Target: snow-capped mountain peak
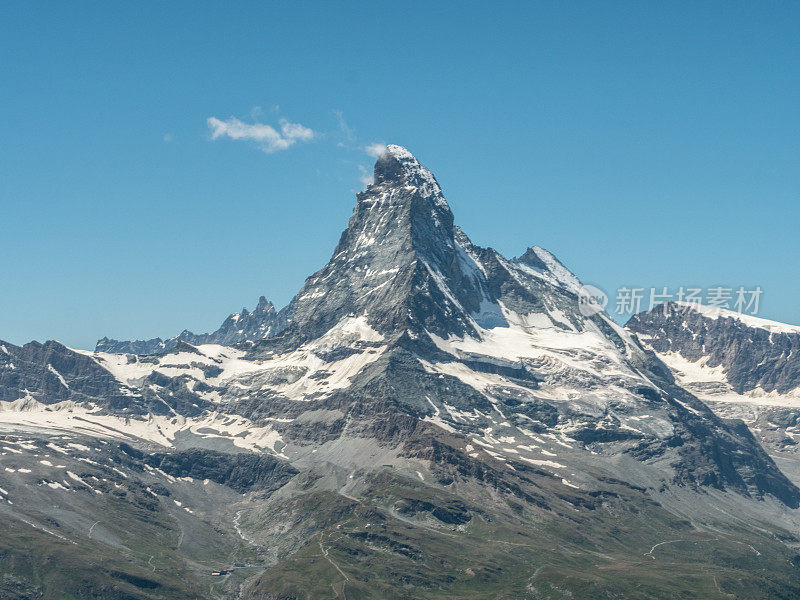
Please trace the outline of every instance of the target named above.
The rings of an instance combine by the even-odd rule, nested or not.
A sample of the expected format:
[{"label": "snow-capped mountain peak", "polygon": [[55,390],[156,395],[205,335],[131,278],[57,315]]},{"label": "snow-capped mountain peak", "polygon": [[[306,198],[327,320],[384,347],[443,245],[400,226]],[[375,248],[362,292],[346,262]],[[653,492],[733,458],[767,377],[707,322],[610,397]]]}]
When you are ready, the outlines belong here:
[{"label": "snow-capped mountain peak", "polygon": [[441,194],[441,189],[433,174],[425,167],[404,147],[390,144],[382,155],[378,157],[374,169],[374,185],[394,185],[399,183],[416,188],[422,197],[436,197],[436,202],[446,207],[447,205]]}]

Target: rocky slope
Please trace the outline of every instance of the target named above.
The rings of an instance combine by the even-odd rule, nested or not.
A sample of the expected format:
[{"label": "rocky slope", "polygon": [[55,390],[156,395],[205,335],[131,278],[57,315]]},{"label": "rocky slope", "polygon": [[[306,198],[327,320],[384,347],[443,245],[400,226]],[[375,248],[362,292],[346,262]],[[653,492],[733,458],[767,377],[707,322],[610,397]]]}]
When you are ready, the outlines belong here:
[{"label": "rocky slope", "polygon": [[[672,302],[632,317],[625,327],[634,332],[661,356],[679,356],[711,374],[715,369],[717,382],[724,385],[724,391],[740,395],[787,396],[800,388],[800,327],[767,320],[720,308]],[[693,389],[703,390],[695,385]]]},{"label": "rocky slope", "polygon": [[741,314],[725,309],[696,305],[670,303],[632,317],[626,326],[670,368],[679,384],[700,398],[721,416],[744,420],[754,434],[795,480],[800,472],[797,449],[800,433],[797,428],[800,424],[800,327]]},{"label": "rocky slope", "polygon": [[[798,593],[793,530],[800,493],[739,421],[722,419],[676,382],[668,367],[603,312],[585,316],[580,303],[581,283],[551,253],[534,246],[514,260],[475,245],[457,227],[437,180],[403,147],[391,146],[376,162],[374,183],[358,196],[353,215],[330,261],[307,281],[268,333],[232,345],[178,341],[170,350],[153,355],[74,351],[57,344],[0,347],[0,431],[8,432],[8,453],[0,456],[13,474],[3,511],[51,543],[87,539],[78,515],[98,515],[98,498],[118,485],[139,485],[156,521],[172,519],[179,506],[178,529],[206,547],[224,547],[217,556],[197,556],[170,537],[158,552],[186,570],[187,595],[210,587],[210,596],[261,598],[387,598],[570,597],[675,598],[702,591],[705,597],[765,597]],[[135,529],[127,525],[114,552],[133,558],[131,573],[152,567],[153,550],[135,550]],[[92,466],[74,474],[95,491],[76,497],[69,479],[43,473],[62,458]],[[137,503],[127,497],[113,500],[121,524],[135,521]],[[51,505],[69,505],[65,527],[57,532],[45,522]],[[21,568],[8,573],[28,591],[44,584]],[[223,575],[209,575],[224,555],[228,564],[246,552],[246,567],[226,567]],[[25,501],[27,479],[39,480],[40,503]],[[63,436],[62,453],[47,455],[46,435]],[[155,592],[140,589],[133,597],[155,597]],[[675,564],[686,577],[674,582]]]}]

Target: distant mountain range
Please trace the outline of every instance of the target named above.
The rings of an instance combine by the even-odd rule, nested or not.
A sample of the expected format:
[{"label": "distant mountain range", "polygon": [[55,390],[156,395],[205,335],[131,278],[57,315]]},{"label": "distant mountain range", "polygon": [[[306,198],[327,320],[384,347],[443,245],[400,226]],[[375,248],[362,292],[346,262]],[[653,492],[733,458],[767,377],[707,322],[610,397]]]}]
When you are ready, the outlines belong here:
[{"label": "distant mountain range", "polygon": [[[470,598],[800,598],[799,472],[792,458],[795,421],[788,425],[797,395],[799,329],[674,304],[635,316],[623,329],[603,312],[584,315],[581,282],[549,252],[535,245],[514,259],[474,244],[457,226],[436,178],[403,147],[392,145],[376,160],[373,183],[358,195],[354,212],[330,259],[280,312],[262,297],[255,311],[232,314],[215,333],[131,342],[101,339],[95,352],[73,350],[58,343],[0,344],[0,510],[8,530],[0,541],[0,596],[11,598]],[[762,435],[762,421],[734,419],[729,406],[759,406],[775,399],[764,416],[790,441],[783,446]]]},{"label": "distant mountain range", "polygon": [[185,330],[176,336],[167,339],[155,338],[148,340],[121,341],[105,337],[97,341],[96,352],[139,354],[155,354],[173,349],[181,342],[195,345],[212,344],[232,345],[242,341],[262,339],[276,334],[280,328],[279,324],[281,321],[272,303],[262,296],[254,310],[250,312],[244,307],[241,312],[229,315],[218,329],[212,333],[198,334]]}]

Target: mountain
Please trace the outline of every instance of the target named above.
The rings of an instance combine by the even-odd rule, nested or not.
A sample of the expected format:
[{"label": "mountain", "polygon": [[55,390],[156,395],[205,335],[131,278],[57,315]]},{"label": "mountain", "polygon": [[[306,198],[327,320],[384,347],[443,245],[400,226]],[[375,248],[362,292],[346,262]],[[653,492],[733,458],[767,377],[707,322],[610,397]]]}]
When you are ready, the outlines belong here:
[{"label": "mountain", "polygon": [[251,312],[244,307],[240,313],[231,313],[214,333],[196,334],[186,330],[169,339],[154,338],[149,340],[121,341],[104,337],[97,342],[95,351],[111,353],[142,354],[141,355],[155,354],[173,349],[180,342],[196,345],[207,344],[232,345],[242,341],[262,339],[275,334],[280,330],[280,320],[273,304],[261,296],[255,309]]},{"label": "mountain", "polygon": [[626,326],[670,368],[679,384],[702,400],[721,416],[742,419],[787,472],[800,473],[797,453],[800,418],[800,327],[741,314],[727,309],[694,304],[671,302],[633,316]]},{"label": "mountain", "polygon": [[437,179],[404,148],[390,145],[375,164],[374,183],[358,195],[353,214],[329,262],[309,278],[266,335],[192,343],[182,340],[156,354],[75,351],[56,343],[0,346],[0,432],[5,450],[0,456],[0,511],[10,526],[0,548],[7,561],[0,590],[8,597],[81,597],[160,598],[687,598],[771,598],[800,596],[797,526],[800,494],[740,420],[721,418],[676,381],[666,363],[603,312],[585,310],[581,282],[549,252],[534,245],[515,259],[475,245],[456,225]]},{"label": "mountain", "polygon": [[700,380],[682,379],[685,383],[704,395],[726,394],[785,397],[795,395],[800,386],[800,327],[767,320],[721,308],[674,302],[669,302],[646,312],[634,315],[626,325],[658,353],[672,363],[681,358],[696,365],[697,369],[707,372],[708,381],[717,384],[712,386],[697,385]]}]

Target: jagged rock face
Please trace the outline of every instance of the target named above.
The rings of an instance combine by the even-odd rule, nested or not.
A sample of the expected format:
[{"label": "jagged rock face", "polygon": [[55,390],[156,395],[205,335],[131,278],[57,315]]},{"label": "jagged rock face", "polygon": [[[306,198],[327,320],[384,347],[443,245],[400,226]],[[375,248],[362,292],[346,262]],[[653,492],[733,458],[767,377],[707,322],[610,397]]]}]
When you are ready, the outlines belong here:
[{"label": "jagged rock face", "polygon": [[228,316],[219,329],[212,333],[198,334],[185,330],[177,336],[165,340],[154,338],[149,340],[121,341],[105,337],[97,342],[96,351],[112,353],[122,353],[142,355],[155,354],[171,350],[180,342],[196,345],[207,344],[233,345],[243,341],[253,341],[266,338],[277,333],[280,328],[278,315],[273,304],[262,295],[256,307],[251,313],[244,307],[240,313],[234,313]]},{"label": "jagged rock face", "polygon": [[672,302],[662,305],[650,311],[634,315],[625,327],[638,334],[658,354],[676,354],[693,363],[701,361],[707,369],[722,368],[724,379],[738,395],[758,389],[784,394],[800,388],[800,327],[793,327],[758,319],[743,320],[738,314],[722,309],[697,308]]},{"label": "jagged rock face", "polygon": [[670,368],[679,384],[700,398],[722,417],[742,419],[765,448],[785,461],[797,462],[800,430],[800,327],[769,321],[716,308],[669,302],[650,311],[634,315],[626,326]]},{"label": "jagged rock face", "polygon": [[0,341],[0,401],[7,402],[29,399],[47,404],[63,401],[93,402],[99,405],[121,409],[129,407],[133,396],[138,396],[93,359],[78,353],[53,340],[43,344],[34,342],[19,346]]},{"label": "jagged rock face", "polygon": [[[453,216],[433,175],[402,147],[390,146],[388,150],[375,164],[374,183],[358,196],[353,215],[328,264],[309,278],[286,310],[291,324],[287,334],[300,342],[321,336],[347,315],[366,315],[368,323],[377,331],[392,336],[400,335],[408,330],[421,331],[427,326],[437,331],[474,332],[471,324],[464,316],[464,311],[478,310],[481,295],[477,283],[468,277],[469,261],[454,241]],[[436,282],[447,279],[449,294]]]},{"label": "jagged rock face", "polygon": [[189,450],[164,453],[159,452],[149,453],[143,452],[123,442],[119,446],[124,455],[124,463],[135,468],[145,464],[172,477],[212,481],[229,487],[238,492],[273,490],[278,488],[299,472],[284,461],[269,455],[252,453],[241,453],[229,454],[221,452],[194,448]]},{"label": "jagged rock face", "polygon": [[155,354],[170,349],[170,340],[165,341],[161,338],[152,338],[148,340],[117,340],[112,338],[104,337],[97,341],[95,351],[114,353],[137,354],[142,355]]},{"label": "jagged rock face", "polygon": [[206,344],[212,344],[233,345],[242,341],[263,339],[276,333],[277,313],[273,304],[261,296],[255,309],[251,313],[244,307],[240,313],[231,314],[215,332],[187,338],[181,340],[193,345]]},{"label": "jagged rock face", "polygon": [[[148,363],[140,363],[137,357],[126,355],[104,355],[72,350],[53,340],[45,343],[31,342],[20,347],[0,340],[0,402],[8,402],[15,408],[23,411],[55,406],[71,411],[74,405],[83,405],[125,418],[142,418],[148,415],[182,414],[188,416],[196,416],[211,406],[201,393],[212,390],[207,384],[193,380],[190,388],[186,384],[190,377],[179,372],[188,366],[180,361],[188,354],[196,356],[201,361],[195,348],[180,341],[171,351]],[[178,372],[166,374],[153,368],[160,365],[168,368],[172,361],[172,356],[179,356]],[[207,376],[213,376],[213,365],[190,361],[192,368],[199,369]],[[138,370],[137,375],[129,379],[120,374]]]}]

